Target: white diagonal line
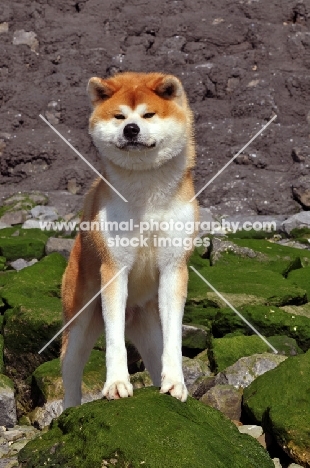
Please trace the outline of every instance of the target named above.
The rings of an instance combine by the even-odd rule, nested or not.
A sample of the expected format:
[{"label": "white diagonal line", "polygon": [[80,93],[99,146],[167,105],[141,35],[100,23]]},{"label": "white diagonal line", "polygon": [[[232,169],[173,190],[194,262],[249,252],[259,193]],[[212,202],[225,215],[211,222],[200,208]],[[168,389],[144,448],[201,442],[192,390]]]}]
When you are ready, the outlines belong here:
[{"label": "white diagonal line", "polygon": [[240,312],[232,305],[231,305],[227,299],[210,284],[193,266],[189,266],[209,287],[227,304],[244,322],[272,349],[274,353],[278,354],[278,353],[277,349],[273,347],[269,341],[262,335],[259,332],[248,320],[244,318]]},{"label": "white diagonal line", "polygon": [[76,150],[68,140],[63,137],[63,135],[56,130],[54,126],[49,123],[41,114],[39,114],[40,118],[61,138],[64,142],[66,142],[69,147],[87,164],[104,182],[115,192],[124,200],[122,201],[128,202],[128,201],[108,180],[103,177],[83,155]]},{"label": "white diagonal line", "polygon": [[39,354],[41,354],[64,330],[85,310],[89,304],[101,294],[104,289],[110,285],[125,268],[127,268],[125,265],[120,271],[103,286],[80,310],[77,314],[68,321],[54,336],[43,348],[38,351]]},{"label": "white diagonal line", "polygon": [[253,136],[250,140],[238,153],[233,156],[229,162],[225,164],[219,172],[208,181],[206,185],[201,188],[191,199],[190,202],[191,202],[203,191],[224,171],[242,152],[245,149],[264,131],[277,116],[278,115],[274,115],[266,125]]}]

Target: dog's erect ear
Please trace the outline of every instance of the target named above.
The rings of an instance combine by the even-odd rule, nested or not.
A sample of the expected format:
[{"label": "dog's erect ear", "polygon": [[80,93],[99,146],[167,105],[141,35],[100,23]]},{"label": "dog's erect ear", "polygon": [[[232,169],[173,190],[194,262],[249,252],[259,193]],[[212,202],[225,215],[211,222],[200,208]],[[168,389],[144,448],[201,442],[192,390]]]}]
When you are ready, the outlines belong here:
[{"label": "dog's erect ear", "polygon": [[169,75],[165,76],[164,76],[156,86],[154,90],[156,94],[164,99],[168,100],[172,100],[181,97],[183,93],[183,88],[181,83],[176,77]]},{"label": "dog's erect ear", "polygon": [[90,97],[93,106],[94,106],[105,100],[109,98],[114,94],[115,90],[108,81],[97,77],[94,77],[89,80],[87,88],[87,91]]}]

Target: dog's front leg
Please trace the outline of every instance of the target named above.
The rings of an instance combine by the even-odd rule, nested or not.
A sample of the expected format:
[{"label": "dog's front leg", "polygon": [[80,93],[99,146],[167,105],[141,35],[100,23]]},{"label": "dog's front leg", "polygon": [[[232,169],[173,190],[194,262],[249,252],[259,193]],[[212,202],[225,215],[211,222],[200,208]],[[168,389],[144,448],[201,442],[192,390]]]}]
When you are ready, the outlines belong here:
[{"label": "dog's front leg", "polygon": [[[127,354],[125,346],[125,312],[127,296],[128,273],[126,269],[116,277],[102,292],[102,311],[105,324],[106,346],[106,381],[103,390],[103,396],[109,399],[115,399],[132,396],[133,392],[133,388],[130,382],[127,364]],[[102,285],[106,284],[112,279],[116,272],[103,266],[101,269],[101,277]]]},{"label": "dog's front leg", "polygon": [[182,401],[187,401],[187,390],[184,381],[182,366],[182,321],[187,290],[188,274],[186,263],[177,267],[167,267],[160,273],[159,296],[159,306],[163,335],[162,375],[161,389],[161,393],[168,393]]}]

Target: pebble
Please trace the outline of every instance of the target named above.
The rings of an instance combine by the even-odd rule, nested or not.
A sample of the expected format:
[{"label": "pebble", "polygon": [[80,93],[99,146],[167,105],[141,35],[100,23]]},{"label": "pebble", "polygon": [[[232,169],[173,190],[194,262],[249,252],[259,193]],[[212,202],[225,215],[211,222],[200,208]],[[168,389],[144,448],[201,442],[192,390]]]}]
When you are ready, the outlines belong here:
[{"label": "pebble", "polygon": [[13,45],[28,45],[33,52],[38,52],[39,47],[39,43],[36,37],[36,35],[33,31],[27,32],[24,30],[18,30],[14,32],[13,39]]},{"label": "pebble", "polygon": [[253,425],[244,425],[238,427],[240,433],[246,434],[250,435],[256,439],[258,439],[263,433],[263,429],[261,426]]},{"label": "pebble", "polygon": [[0,222],[4,223],[10,226],[24,223],[24,222],[26,219],[26,212],[23,210],[17,210],[19,211],[14,211],[5,213],[0,219]]},{"label": "pebble", "polygon": [[14,261],[9,264],[17,271],[19,271],[34,264],[39,260],[35,259],[30,260],[32,261],[27,261],[23,259],[18,259]]}]

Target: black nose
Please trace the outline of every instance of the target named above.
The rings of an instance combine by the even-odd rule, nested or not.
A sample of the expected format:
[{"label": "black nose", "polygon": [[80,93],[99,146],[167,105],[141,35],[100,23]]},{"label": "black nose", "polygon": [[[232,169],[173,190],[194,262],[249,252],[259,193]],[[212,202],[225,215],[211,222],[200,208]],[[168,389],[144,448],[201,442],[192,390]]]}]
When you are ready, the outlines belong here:
[{"label": "black nose", "polygon": [[139,126],[137,124],[133,123],[129,124],[127,124],[124,128],[123,132],[125,137],[130,140],[130,139],[134,139],[139,134],[140,130]]}]

